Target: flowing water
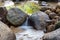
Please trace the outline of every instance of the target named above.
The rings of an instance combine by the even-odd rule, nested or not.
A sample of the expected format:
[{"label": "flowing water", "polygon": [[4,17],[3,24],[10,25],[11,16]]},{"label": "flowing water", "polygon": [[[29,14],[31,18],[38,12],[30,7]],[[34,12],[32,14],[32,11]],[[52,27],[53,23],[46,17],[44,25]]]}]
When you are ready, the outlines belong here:
[{"label": "flowing water", "polygon": [[[28,19],[27,17],[26,21],[22,24],[23,25],[16,28],[12,28],[12,30],[15,34],[16,36],[16,40],[42,40],[43,35],[44,37],[44,32],[40,30],[34,30],[33,27],[28,25]],[[51,3],[55,5],[57,4]],[[31,0],[33,1],[35,0]],[[1,6],[1,2],[0,4]],[[49,4],[50,4],[50,3],[49,2]],[[54,5],[52,5],[52,6],[53,6]]]},{"label": "flowing water", "polygon": [[15,40],[42,40],[43,35],[44,35],[43,31],[38,31],[31,29],[27,30],[25,30],[25,31],[20,33],[16,33],[16,37],[17,39]]},{"label": "flowing water", "polygon": [[16,40],[42,40],[42,38],[44,34],[44,32],[40,30],[34,30],[33,27],[28,25],[28,16],[26,20],[21,26],[20,26],[16,28],[12,28],[12,30],[15,34],[16,36]]},{"label": "flowing water", "polygon": [[36,30],[32,28],[34,27],[28,25],[28,17],[25,22],[24,21],[23,25],[18,27],[20,29],[25,30],[23,32],[19,32],[15,33],[16,35],[16,40],[42,40],[42,38],[44,34],[44,32],[40,30]]},{"label": "flowing water", "polygon": [[[12,30],[15,34],[16,36],[16,40],[42,40],[43,35],[44,37],[44,32],[40,30],[34,30],[33,27],[28,25],[28,19],[27,17],[26,21],[22,24],[23,25],[16,28],[12,28]],[[35,0],[31,0],[33,1]]]}]

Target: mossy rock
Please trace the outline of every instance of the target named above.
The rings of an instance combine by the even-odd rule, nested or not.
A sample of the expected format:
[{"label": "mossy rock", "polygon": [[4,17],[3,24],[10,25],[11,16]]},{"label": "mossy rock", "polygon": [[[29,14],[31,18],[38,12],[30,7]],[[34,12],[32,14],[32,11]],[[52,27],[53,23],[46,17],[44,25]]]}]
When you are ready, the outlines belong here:
[{"label": "mossy rock", "polygon": [[55,30],[56,29],[60,28],[60,21],[58,21],[55,26]]},{"label": "mossy rock", "polygon": [[12,24],[16,26],[20,25],[24,22],[28,15],[21,10],[17,8],[12,8],[8,11],[7,16],[7,20]]}]

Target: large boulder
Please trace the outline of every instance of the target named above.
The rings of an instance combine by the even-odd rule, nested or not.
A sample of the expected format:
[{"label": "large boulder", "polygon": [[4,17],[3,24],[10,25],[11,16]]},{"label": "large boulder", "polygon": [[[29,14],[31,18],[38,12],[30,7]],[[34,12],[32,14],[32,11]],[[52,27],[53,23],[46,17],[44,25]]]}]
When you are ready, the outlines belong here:
[{"label": "large boulder", "polygon": [[45,40],[60,40],[60,28],[56,30],[45,34],[43,38]]},{"label": "large boulder", "polygon": [[27,18],[27,14],[24,13],[24,12],[17,8],[11,8],[8,12],[7,16],[7,20],[12,24],[16,26],[18,26],[22,24],[25,20]]},{"label": "large boulder", "polygon": [[15,40],[16,38],[14,33],[9,29],[7,25],[6,25],[0,21],[0,40]]},{"label": "large boulder", "polygon": [[46,23],[49,19],[48,15],[43,12],[39,11],[37,12],[36,12],[29,17],[29,24],[33,26],[35,28],[39,30],[43,30],[44,28],[44,31],[47,25],[47,23]]}]

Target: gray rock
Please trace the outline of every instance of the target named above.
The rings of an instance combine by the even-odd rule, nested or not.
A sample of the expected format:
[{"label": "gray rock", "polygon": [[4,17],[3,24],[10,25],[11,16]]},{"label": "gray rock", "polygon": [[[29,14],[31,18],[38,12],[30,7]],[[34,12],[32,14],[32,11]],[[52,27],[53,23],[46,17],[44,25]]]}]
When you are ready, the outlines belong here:
[{"label": "gray rock", "polygon": [[60,40],[60,28],[56,30],[45,34],[43,38],[45,40]]},{"label": "gray rock", "polygon": [[9,29],[7,25],[6,25],[0,21],[0,40],[15,40],[16,39],[15,34],[10,30],[12,29]]},{"label": "gray rock", "polygon": [[43,12],[39,11],[37,12],[36,12],[33,14],[31,14],[33,15],[29,17],[29,24],[33,26],[35,28],[39,30],[45,30],[47,24],[46,23],[47,19],[48,21],[49,19],[48,15]]}]

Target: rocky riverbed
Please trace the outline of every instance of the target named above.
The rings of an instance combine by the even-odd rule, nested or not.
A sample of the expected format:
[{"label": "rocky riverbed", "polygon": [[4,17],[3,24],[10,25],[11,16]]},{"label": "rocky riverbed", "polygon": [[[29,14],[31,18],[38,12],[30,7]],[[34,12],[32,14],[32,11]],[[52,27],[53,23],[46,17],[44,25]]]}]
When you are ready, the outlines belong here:
[{"label": "rocky riverbed", "polygon": [[[13,25],[8,26],[11,28],[12,31],[14,32],[15,35],[13,35],[14,38],[16,36],[16,40],[43,40],[43,36],[44,36],[44,38],[48,38],[48,35],[50,35],[50,33],[46,34],[46,35],[44,34],[44,32],[42,27],[44,26],[44,29],[46,25],[45,24],[46,24],[45,21],[47,21],[47,20],[45,20],[45,17],[46,16],[45,13],[42,13],[39,11],[39,12],[37,12],[37,14],[33,14],[32,17],[31,21],[34,21],[35,23],[34,26],[30,26],[28,22],[28,18],[26,17],[27,19],[23,21],[22,23],[21,23],[22,25],[19,25],[19,26],[13,26]],[[11,23],[14,21],[10,20],[11,17],[13,20],[15,20],[16,23],[18,23],[18,22],[16,22],[15,18],[19,19],[17,21],[19,20],[20,23],[22,20],[19,20],[20,18],[23,18],[24,16],[23,14],[21,15],[21,13],[18,11],[18,12],[16,12],[17,10],[14,9],[15,11],[13,11],[13,15],[9,18],[9,22],[12,21]],[[53,29],[54,30],[53,27],[54,27],[54,25],[49,25],[49,26],[47,26],[47,29],[48,31],[47,32],[53,31],[51,29]],[[51,4],[50,6],[52,7],[55,7],[56,6],[56,3],[48,3],[48,4]],[[40,30],[37,30],[33,28],[35,26],[37,28],[38,25],[38,29],[40,28],[42,28],[42,30],[40,29]],[[55,31],[51,32],[51,35],[53,33],[55,34]],[[20,14],[14,14],[14,12],[18,13],[19,12]],[[8,15],[9,16],[12,12]],[[48,17],[47,19],[49,19]],[[32,20],[33,18],[34,20]],[[43,23],[45,23],[44,25]],[[59,36],[57,36],[59,38]],[[41,16],[40,13],[41,13]],[[53,13],[52,13],[53,16]],[[54,23],[54,20],[53,20]],[[59,32],[58,30],[57,31]],[[55,37],[52,37],[55,38]],[[15,5],[17,7],[17,6]],[[3,16],[5,16],[3,15]],[[13,16],[13,15],[15,15]],[[49,17],[51,17],[49,16]],[[42,22],[40,23],[40,22]],[[14,25],[16,25],[14,24]],[[4,34],[4,35],[6,35]],[[4,9],[3,9],[4,10]],[[44,14],[44,15],[43,15]],[[22,16],[23,15],[23,16]],[[31,16],[30,16],[31,17]],[[49,20],[48,20],[49,21]],[[33,24],[33,23],[32,23]],[[42,26],[41,26],[42,25]],[[44,26],[45,25],[45,26]],[[59,25],[58,25],[59,26]],[[4,27],[4,26],[3,26]],[[40,26],[41,26],[41,27]],[[3,28],[2,28],[3,29]],[[9,32],[8,32],[9,33]],[[9,35],[10,36],[10,35]],[[45,35],[45,36],[44,35]],[[46,36],[47,36],[47,37]],[[3,40],[3,39],[2,39]],[[6,39],[5,39],[6,40]],[[8,40],[8,39],[7,39]],[[10,39],[9,39],[10,40]],[[13,40],[13,39],[12,40]],[[14,39],[15,40],[15,39]],[[49,40],[49,39],[48,40]],[[53,39],[52,40],[53,40]]]},{"label": "rocky riverbed", "polygon": [[12,26],[11,27],[11,28],[15,34],[16,36],[16,40],[42,40],[43,35],[44,37],[44,32],[41,30],[37,30],[33,29],[33,27],[28,25],[28,17],[27,20],[23,23],[25,24],[21,24],[23,25],[16,28]]}]

